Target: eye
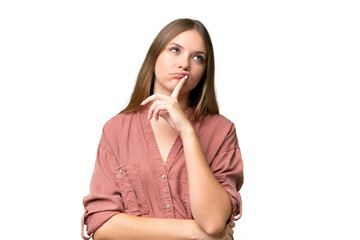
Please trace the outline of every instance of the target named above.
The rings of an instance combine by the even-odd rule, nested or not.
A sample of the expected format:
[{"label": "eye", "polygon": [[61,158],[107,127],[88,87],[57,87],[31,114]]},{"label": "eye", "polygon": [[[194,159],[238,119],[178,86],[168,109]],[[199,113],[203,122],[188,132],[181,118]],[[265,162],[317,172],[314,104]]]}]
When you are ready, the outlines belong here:
[{"label": "eye", "polygon": [[175,53],[177,53],[181,50],[178,49],[180,48],[174,47],[169,50]]},{"label": "eye", "polygon": [[204,60],[204,58],[202,56],[198,55],[199,56],[195,56],[194,59],[197,60],[197,61],[202,63]]}]

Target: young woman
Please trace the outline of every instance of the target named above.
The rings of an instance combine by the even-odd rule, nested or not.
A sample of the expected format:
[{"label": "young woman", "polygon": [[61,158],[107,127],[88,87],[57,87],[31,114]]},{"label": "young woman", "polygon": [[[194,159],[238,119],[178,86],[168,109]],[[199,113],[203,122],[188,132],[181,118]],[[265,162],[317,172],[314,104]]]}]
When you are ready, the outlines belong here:
[{"label": "young woman", "polygon": [[[90,194],[84,198],[85,212],[82,219],[82,236],[85,240],[92,237],[96,240],[117,239],[233,239],[234,221],[241,217],[241,199],[239,191],[243,183],[243,167],[234,124],[219,113],[214,88],[214,54],[210,37],[205,27],[199,21],[188,19],[178,19],[165,26],[154,40],[141,67],[131,99],[127,107],[105,123],[98,147],[96,163],[90,186]],[[83,235],[84,224],[86,224],[89,237]]]}]

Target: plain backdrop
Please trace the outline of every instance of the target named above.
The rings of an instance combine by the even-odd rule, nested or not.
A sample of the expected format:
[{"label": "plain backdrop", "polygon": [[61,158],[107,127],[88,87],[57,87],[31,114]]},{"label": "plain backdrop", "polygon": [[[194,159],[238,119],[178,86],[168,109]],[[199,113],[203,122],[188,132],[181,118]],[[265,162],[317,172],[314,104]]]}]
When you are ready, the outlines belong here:
[{"label": "plain backdrop", "polygon": [[241,193],[243,200],[243,217],[235,224],[235,239],[253,240],[280,239],[359,239],[360,191],[359,183],[360,139],[359,85],[360,77],[360,10],[358,1],[338,0],[267,1],[263,0],[245,1],[77,1],[22,1],[0,1],[0,191],[1,239],[80,239],[80,220],[83,212],[82,199],[89,191],[89,185],[102,128],[106,121],[123,109],[128,101],[138,72],[152,40],[165,25],[176,18],[187,17],[201,20],[210,32],[215,50],[217,95],[221,113],[235,123],[244,163],[245,180]]}]

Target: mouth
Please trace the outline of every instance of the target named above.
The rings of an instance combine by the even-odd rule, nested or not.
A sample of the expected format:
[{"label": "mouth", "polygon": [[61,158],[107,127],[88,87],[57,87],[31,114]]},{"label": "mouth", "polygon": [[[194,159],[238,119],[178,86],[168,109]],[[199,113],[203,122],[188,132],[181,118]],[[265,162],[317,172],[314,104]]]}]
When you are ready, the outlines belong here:
[{"label": "mouth", "polygon": [[178,72],[180,73],[173,73],[170,75],[176,78],[182,78],[187,75],[189,75],[189,73],[182,73]]}]

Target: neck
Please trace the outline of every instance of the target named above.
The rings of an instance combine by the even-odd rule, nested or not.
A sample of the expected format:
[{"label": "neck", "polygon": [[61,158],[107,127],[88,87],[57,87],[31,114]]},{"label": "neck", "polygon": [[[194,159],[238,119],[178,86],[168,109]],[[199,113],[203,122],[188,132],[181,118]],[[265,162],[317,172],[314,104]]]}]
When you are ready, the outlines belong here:
[{"label": "neck", "polygon": [[188,93],[186,96],[180,95],[179,96],[178,101],[181,108],[184,112],[185,112],[188,107]]}]

